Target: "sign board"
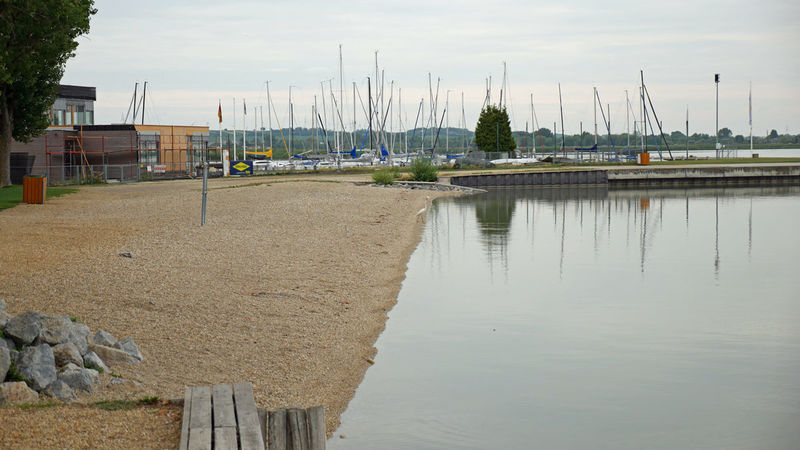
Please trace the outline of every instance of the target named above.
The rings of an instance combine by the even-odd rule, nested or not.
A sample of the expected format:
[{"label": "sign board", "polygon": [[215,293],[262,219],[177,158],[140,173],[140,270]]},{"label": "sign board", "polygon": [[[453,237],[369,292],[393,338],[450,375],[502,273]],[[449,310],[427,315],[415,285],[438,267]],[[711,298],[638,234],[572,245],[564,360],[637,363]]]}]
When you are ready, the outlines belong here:
[{"label": "sign board", "polygon": [[231,175],[253,175],[253,161],[249,160],[241,161],[231,161],[230,172]]},{"label": "sign board", "polygon": [[157,174],[162,174],[166,173],[167,166],[165,165],[153,165],[153,172]]}]

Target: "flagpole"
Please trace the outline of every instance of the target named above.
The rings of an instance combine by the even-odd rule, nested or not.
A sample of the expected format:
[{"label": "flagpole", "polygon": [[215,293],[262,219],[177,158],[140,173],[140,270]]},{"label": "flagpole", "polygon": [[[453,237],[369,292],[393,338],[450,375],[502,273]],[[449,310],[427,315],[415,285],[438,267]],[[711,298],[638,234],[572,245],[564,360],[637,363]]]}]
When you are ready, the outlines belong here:
[{"label": "flagpole", "polygon": [[233,99],[233,157],[231,161],[236,159],[237,155],[236,128],[236,110],[235,103],[236,105],[235,96]]},{"label": "flagpole", "polygon": [[242,160],[246,160],[246,112],[247,114],[246,105],[246,99],[243,99],[243,106],[244,110],[243,113],[244,117],[243,122],[244,123],[243,128],[243,156]]}]

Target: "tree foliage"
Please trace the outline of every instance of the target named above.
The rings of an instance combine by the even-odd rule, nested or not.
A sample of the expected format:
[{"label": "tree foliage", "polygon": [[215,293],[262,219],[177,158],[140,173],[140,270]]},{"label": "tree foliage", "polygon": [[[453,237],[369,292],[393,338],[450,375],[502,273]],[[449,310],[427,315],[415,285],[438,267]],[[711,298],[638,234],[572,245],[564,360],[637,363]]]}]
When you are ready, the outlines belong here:
[{"label": "tree foliage", "polygon": [[729,128],[725,127],[723,127],[723,128],[719,130],[719,137],[722,138],[730,138],[733,134],[733,133]]},{"label": "tree foliage", "polygon": [[49,125],[48,111],[55,99],[67,60],[73,56],[78,44],[75,39],[89,31],[90,17],[96,13],[93,0],[0,0],[0,187],[10,184],[10,148],[12,138],[25,143],[39,134]]},{"label": "tree foliage", "polygon": [[510,152],[516,148],[516,143],[512,135],[509,118],[505,107],[501,108],[493,105],[487,105],[481,112],[475,131],[475,143],[479,150],[490,152],[495,151]]}]

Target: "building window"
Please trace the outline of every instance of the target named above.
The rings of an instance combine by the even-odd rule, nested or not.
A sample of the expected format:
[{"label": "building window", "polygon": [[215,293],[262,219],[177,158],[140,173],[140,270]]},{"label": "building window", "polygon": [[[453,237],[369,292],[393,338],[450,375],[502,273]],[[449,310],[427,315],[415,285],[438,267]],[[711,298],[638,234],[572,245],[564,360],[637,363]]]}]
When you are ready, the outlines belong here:
[{"label": "building window", "polygon": [[53,120],[52,124],[55,126],[61,126],[65,125],[65,111],[62,109],[56,109],[54,110],[53,111]]},{"label": "building window", "polygon": [[155,164],[159,163],[160,135],[155,135],[139,134],[139,162],[143,164]]}]

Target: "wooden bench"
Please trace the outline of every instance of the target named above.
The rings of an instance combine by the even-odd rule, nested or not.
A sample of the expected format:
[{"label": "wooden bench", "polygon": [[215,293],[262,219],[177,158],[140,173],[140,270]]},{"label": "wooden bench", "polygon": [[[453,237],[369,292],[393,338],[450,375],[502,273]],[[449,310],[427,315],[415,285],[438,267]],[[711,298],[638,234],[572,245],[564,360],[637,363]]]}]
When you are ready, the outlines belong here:
[{"label": "wooden bench", "polygon": [[268,411],[256,408],[251,383],[236,383],[210,386],[186,387],[179,450],[213,449],[302,450],[324,450],[326,440],[324,410],[322,406],[305,409],[293,408]]}]

